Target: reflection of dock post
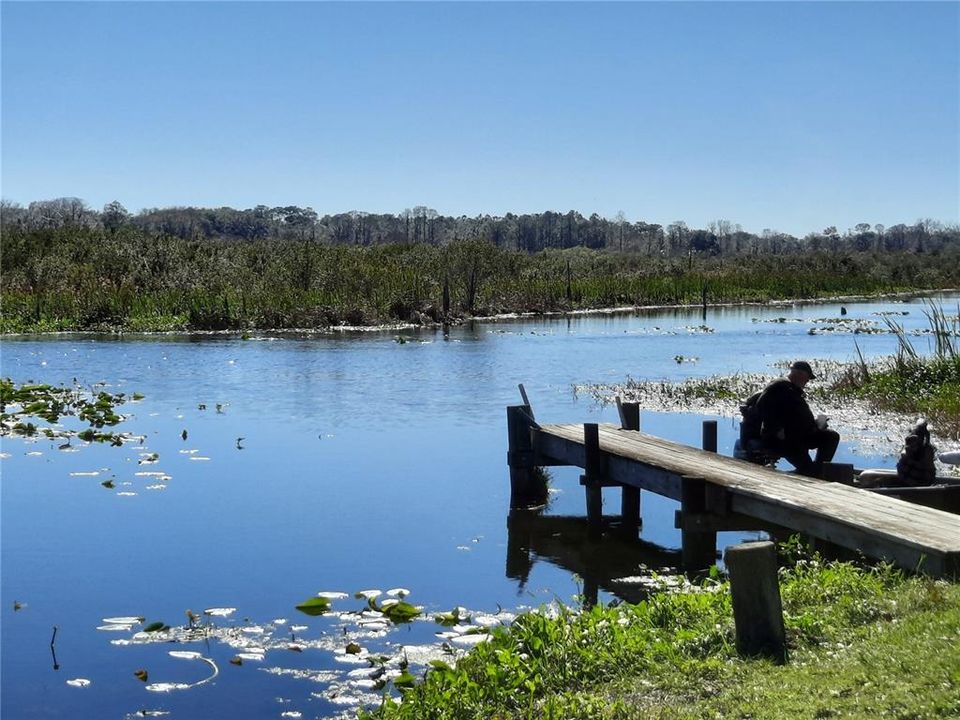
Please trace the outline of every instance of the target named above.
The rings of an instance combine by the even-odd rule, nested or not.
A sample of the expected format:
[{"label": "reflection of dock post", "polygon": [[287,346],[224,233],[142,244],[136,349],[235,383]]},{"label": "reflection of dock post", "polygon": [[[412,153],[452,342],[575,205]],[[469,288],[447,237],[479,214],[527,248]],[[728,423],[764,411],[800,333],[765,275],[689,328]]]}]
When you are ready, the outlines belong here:
[{"label": "reflection of dock post", "polygon": [[524,588],[533,565],[533,561],[530,554],[531,538],[531,526],[537,517],[531,515],[534,511],[518,509],[512,509],[509,514],[507,520],[508,539],[507,543],[506,576],[519,581],[520,592]]},{"label": "reflection of dock post", "polygon": [[587,574],[582,578],[583,582],[583,587],[582,600],[585,608],[590,608],[596,606],[598,602],[599,590],[599,586],[597,580],[592,574]]},{"label": "reflection of dock post", "polygon": [[[631,539],[637,539],[641,522],[641,494],[639,488],[628,485],[623,485],[621,499],[621,524],[623,534]],[[617,402],[621,423],[621,429],[635,431],[640,431],[640,410],[639,403],[634,402],[626,403],[621,403],[618,397]]]},{"label": "reflection of dock post", "polygon": [[510,508],[520,508],[543,504],[547,495],[546,476],[535,471],[535,462],[530,430],[536,426],[532,413],[531,407],[527,405],[507,406],[508,446],[508,463],[510,470],[511,494]]},{"label": "reflection of dock post", "polygon": [[591,539],[598,539],[602,533],[602,481],[603,471],[601,465],[601,459],[599,441],[599,426],[595,423],[584,424],[585,466],[585,473],[581,479],[585,488],[588,525],[588,534]]}]

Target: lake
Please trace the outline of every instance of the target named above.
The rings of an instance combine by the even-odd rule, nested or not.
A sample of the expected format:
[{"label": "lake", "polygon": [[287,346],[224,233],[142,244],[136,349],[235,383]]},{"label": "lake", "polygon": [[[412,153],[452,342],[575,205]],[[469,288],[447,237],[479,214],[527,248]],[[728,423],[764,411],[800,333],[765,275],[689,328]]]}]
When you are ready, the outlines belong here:
[{"label": "lake", "polygon": [[[777,373],[773,363],[800,358],[854,360],[855,339],[866,358],[893,353],[897,339],[887,333],[820,332],[841,314],[839,303],[751,307],[670,310],[487,322],[440,329],[342,334],[213,335],[4,337],[0,371],[14,381],[74,384],[145,396],[118,408],[128,418],[116,428],[144,437],[119,447],[6,437],[2,438],[2,716],[13,719],[169,716],[175,718],[352,717],[358,702],[376,702],[379,680],[396,674],[405,650],[415,675],[429,657],[465,651],[480,636],[471,630],[508,622],[516,611],[560,600],[572,603],[583,582],[574,572],[639,575],[639,563],[669,562],[679,544],[671,502],[644,494],[642,539],[658,547],[608,548],[609,572],[582,550],[584,500],[576,469],[554,469],[550,505],[543,517],[509,521],[505,406],[519,403],[518,383],[524,383],[539,420],[549,422],[615,422],[616,410],[575,395],[573,385],[635,378],[677,380],[738,372]],[[909,330],[927,327],[921,300],[845,302],[846,318],[884,327],[880,313],[890,313]],[[689,444],[699,444],[701,415],[643,412],[643,430]],[[425,613],[411,623],[387,624],[355,592],[381,589],[372,606],[404,595]],[[295,608],[321,591],[347,593],[332,600],[332,611],[315,617]],[[871,457],[842,442],[837,461],[891,467],[894,457]],[[471,619],[450,630],[434,622],[433,616],[462,605]],[[730,455],[736,426],[725,418],[719,427],[719,451]],[[384,674],[372,678],[368,656],[387,655]],[[618,513],[618,494],[607,490],[607,511]],[[143,632],[153,622],[171,626],[170,630]],[[942,297],[949,311],[960,295]]]}]

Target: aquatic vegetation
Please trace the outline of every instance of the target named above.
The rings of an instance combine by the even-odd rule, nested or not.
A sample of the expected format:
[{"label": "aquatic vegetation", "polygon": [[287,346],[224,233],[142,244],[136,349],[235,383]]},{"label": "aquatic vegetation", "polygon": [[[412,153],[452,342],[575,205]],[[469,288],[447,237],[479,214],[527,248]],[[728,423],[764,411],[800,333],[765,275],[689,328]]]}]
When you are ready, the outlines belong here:
[{"label": "aquatic vegetation", "polygon": [[946,315],[941,306],[932,302],[924,312],[930,324],[929,333],[935,338],[931,354],[922,354],[916,349],[901,326],[894,320],[885,318],[889,328],[898,338],[898,352],[885,362],[871,367],[861,359],[859,363],[852,364],[833,384],[831,389],[847,397],[864,398],[874,409],[889,410],[908,415],[922,415],[931,420],[937,434],[955,440],[960,439],[960,341],[960,324]]},{"label": "aquatic vegetation", "polygon": [[[106,391],[82,387],[78,384],[70,387],[28,383],[18,385],[8,378],[1,378],[0,383],[0,436],[9,435],[33,436],[40,432],[49,437],[71,438],[75,437],[86,442],[99,442],[120,445],[130,437],[126,434],[99,431],[106,426],[115,426],[126,418],[116,412],[116,408],[130,399],[123,393],[112,394]],[[58,426],[62,418],[74,418],[90,426],[82,430],[72,430]],[[40,427],[28,418],[44,421],[55,427]],[[142,395],[137,394],[137,399],[143,399]]]},{"label": "aquatic vegetation", "polygon": [[[453,668],[469,649],[487,640],[494,629],[510,623],[516,615],[499,610],[496,616],[458,608],[449,615],[457,620],[434,635],[435,641],[423,645],[399,644],[390,638],[397,629],[419,621],[431,621],[416,607],[401,599],[410,593],[406,588],[394,588],[384,593],[378,590],[365,590],[355,594],[364,602],[357,608],[335,609],[332,602],[350,599],[348,593],[323,591],[296,606],[320,626],[313,625],[288,624],[283,618],[257,624],[249,619],[234,620],[235,607],[210,607],[201,614],[186,610],[187,624],[173,627],[161,621],[146,622],[143,616],[128,615],[105,618],[97,629],[115,636],[109,643],[115,647],[146,646],[164,650],[169,657],[205,662],[211,666],[212,675],[197,682],[156,682],[149,684],[149,666],[141,668],[147,691],[166,692],[189,690],[212,680],[220,671],[214,659],[219,655],[218,644],[233,650],[227,664],[237,668],[253,665],[263,672],[304,680],[322,690],[314,695],[337,705],[374,707],[381,702],[381,693],[399,693],[413,686],[427,668]],[[289,660],[277,660],[282,667],[269,664],[272,656],[292,652],[304,657],[305,668],[289,667]],[[166,650],[173,644],[185,649],[195,644],[199,650],[183,649]],[[318,662],[324,663],[324,669],[310,669]],[[386,594],[388,598],[381,603],[377,600]]]}]

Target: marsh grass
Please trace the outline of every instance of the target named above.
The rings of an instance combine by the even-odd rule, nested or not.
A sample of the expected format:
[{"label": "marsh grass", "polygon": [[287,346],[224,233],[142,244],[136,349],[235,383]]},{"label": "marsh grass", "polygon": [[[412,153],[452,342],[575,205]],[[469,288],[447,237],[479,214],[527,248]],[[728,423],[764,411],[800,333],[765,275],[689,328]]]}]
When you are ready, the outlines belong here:
[{"label": "marsh grass", "polygon": [[692,588],[655,595],[641,604],[581,609],[561,606],[520,616],[510,627],[496,630],[490,641],[477,647],[454,667],[437,662],[418,683],[404,690],[402,704],[387,700],[367,718],[606,718],[829,717],[839,713],[849,717],[946,717],[960,708],[960,586],[906,575],[887,566],[863,567],[851,563],[828,562],[793,546],[791,563],[781,570],[781,586],[791,659],[781,668],[764,661],[740,659],[734,649],[729,587],[716,578]]},{"label": "marsh grass", "polygon": [[871,370],[860,354],[859,362],[847,369],[830,388],[840,394],[864,398],[877,410],[924,416],[934,424],[939,434],[952,439],[960,439],[960,321],[955,317],[948,316],[941,305],[931,302],[924,312],[930,324],[931,351],[928,355],[918,351],[900,324],[890,318],[884,318],[889,328],[897,337],[898,347],[896,354],[881,368]]},{"label": "marsh grass", "polygon": [[[121,236],[63,228],[48,232],[8,231],[3,238],[4,271],[0,276],[3,311],[0,315],[1,332],[290,329],[406,322],[418,324],[513,312],[564,311],[629,306],[751,302],[844,295],[867,295],[955,286],[960,282],[960,266],[932,254],[864,254],[818,252],[801,255],[673,258],[574,247],[529,254],[497,247],[479,240],[456,240],[447,245],[404,244],[356,246],[292,240],[222,241],[144,235],[133,230]],[[444,308],[445,287],[449,290],[449,308]]]}]

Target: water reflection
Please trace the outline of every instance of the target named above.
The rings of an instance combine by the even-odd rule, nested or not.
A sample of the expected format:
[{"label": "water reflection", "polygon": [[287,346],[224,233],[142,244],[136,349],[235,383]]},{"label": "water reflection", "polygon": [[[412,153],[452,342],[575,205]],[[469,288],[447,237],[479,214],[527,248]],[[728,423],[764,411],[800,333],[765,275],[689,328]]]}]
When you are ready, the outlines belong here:
[{"label": "water reflection", "polygon": [[512,510],[507,518],[508,535],[505,576],[517,582],[518,595],[524,591],[534,565],[541,560],[580,576],[583,586],[582,594],[586,605],[597,604],[600,589],[627,602],[639,602],[649,595],[651,586],[634,581],[649,567],[661,571],[679,566],[681,558],[680,550],[668,549],[646,541],[631,539],[621,530],[619,518],[604,517],[602,538],[590,540],[586,517],[545,515],[540,510]]}]

